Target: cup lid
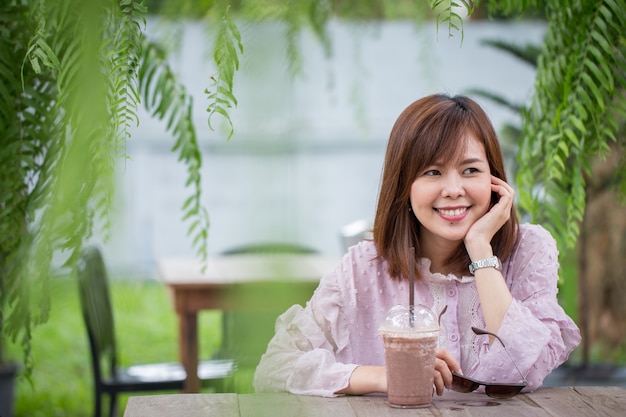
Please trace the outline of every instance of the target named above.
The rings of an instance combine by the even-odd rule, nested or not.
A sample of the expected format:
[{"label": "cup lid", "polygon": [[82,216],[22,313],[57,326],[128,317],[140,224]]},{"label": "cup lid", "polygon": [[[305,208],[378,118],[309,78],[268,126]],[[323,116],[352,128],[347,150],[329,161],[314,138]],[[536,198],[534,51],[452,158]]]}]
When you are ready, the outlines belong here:
[{"label": "cup lid", "polygon": [[421,304],[417,304],[413,308],[412,320],[409,305],[396,305],[389,309],[379,328],[379,331],[416,331],[439,330],[439,326],[437,316],[428,308]]}]

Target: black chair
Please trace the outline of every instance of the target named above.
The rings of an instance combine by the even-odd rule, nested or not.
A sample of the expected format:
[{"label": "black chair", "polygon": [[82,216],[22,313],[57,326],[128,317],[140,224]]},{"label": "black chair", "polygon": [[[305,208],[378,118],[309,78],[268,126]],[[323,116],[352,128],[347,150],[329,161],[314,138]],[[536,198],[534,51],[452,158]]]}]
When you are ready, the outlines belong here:
[{"label": "black chair", "polygon": [[[109,416],[117,415],[117,395],[121,393],[176,390],[183,389],[186,373],[181,363],[164,363],[137,365],[123,368],[118,365],[117,358],[113,313],[111,305],[106,269],[100,251],[95,247],[87,247],[82,253],[77,265],[80,298],[83,316],[88,335],[91,355],[94,381],[95,408],[94,413],[95,417],[102,417],[103,396],[108,395],[110,400]],[[198,373],[204,388],[212,388],[219,392],[224,392],[231,382],[235,369],[235,361],[228,359],[217,360],[203,361],[199,364]]]}]

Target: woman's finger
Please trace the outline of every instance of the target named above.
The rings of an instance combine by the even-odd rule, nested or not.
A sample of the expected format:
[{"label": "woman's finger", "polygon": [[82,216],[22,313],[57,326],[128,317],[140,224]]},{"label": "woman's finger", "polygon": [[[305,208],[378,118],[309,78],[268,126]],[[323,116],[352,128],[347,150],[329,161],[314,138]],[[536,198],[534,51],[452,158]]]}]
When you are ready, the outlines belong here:
[{"label": "woman's finger", "polygon": [[435,370],[433,382],[436,392],[437,395],[440,396],[443,394],[444,390],[445,386],[446,387],[442,376],[441,373]]},{"label": "woman's finger", "polygon": [[462,373],[459,363],[455,359],[447,350],[441,349],[436,349],[436,357],[435,366],[438,371],[443,372],[444,378],[448,382],[448,386],[452,381],[452,376],[451,371],[454,371],[458,373]]},{"label": "woman's finger", "polygon": [[435,364],[435,376],[439,378],[440,385],[436,384],[438,388],[438,392],[444,388],[450,388],[452,381],[452,374],[450,369],[448,365],[444,360],[440,359],[436,359]]}]

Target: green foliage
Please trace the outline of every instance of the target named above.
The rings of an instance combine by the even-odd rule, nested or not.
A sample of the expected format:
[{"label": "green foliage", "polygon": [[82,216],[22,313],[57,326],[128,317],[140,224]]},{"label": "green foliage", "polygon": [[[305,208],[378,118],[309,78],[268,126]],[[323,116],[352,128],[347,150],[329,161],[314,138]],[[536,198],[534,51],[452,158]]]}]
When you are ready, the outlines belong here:
[{"label": "green foliage", "polygon": [[[624,97],[626,89],[626,45],[624,36],[626,0],[608,0],[600,4],[574,3],[567,1],[553,2],[547,7],[548,31],[539,61],[534,97],[529,111],[525,114],[523,140],[518,157],[520,165],[518,177],[521,205],[532,214],[534,219],[549,226],[562,247],[574,247],[586,205],[586,176],[590,174],[589,161],[595,156],[605,154],[609,149],[609,142],[618,140],[619,121],[626,119],[626,107]],[[623,173],[626,169],[622,161],[619,171]]]},{"label": "green foliage", "polygon": [[214,114],[219,114],[225,118],[230,128],[228,139],[232,138],[233,130],[233,126],[229,115],[226,109],[234,107],[238,104],[233,92],[233,81],[235,73],[239,67],[239,55],[243,53],[243,47],[239,31],[234,23],[231,19],[228,13],[229,6],[227,7],[216,26],[218,28],[216,40],[214,47],[213,57],[217,67],[217,75],[211,77],[213,83],[214,91],[205,90],[209,103],[207,110],[209,113],[209,126],[212,130],[211,119]]},{"label": "green foliage", "polygon": [[439,29],[439,23],[446,23],[448,26],[448,36],[450,37],[454,36],[454,32],[461,32],[461,41],[462,43],[464,34],[463,27],[463,18],[456,10],[463,8],[468,17],[475,11],[473,0],[459,0],[460,2],[449,0],[431,0],[430,5],[433,10],[437,12],[436,19],[437,32]]},{"label": "green foliage", "polygon": [[5,337],[22,345],[27,372],[31,370],[30,350],[33,327],[47,320],[49,308],[48,278],[54,269],[72,271],[82,245],[97,229],[108,232],[115,166],[120,157],[125,157],[125,142],[130,139],[129,129],[138,124],[137,110],[143,96],[146,107],[153,115],[168,122],[168,130],[176,139],[175,149],[189,169],[188,185],[193,185],[194,191],[184,207],[184,217],[190,221],[196,249],[206,254],[208,216],[200,204],[200,169],[202,162],[191,117],[192,109],[191,99],[179,83],[156,46],[143,38],[145,8],[140,0],[97,0],[86,2],[79,0],[34,0],[6,2],[0,10],[0,89],[0,162],[2,167],[0,201],[0,361],[6,360],[4,353]]},{"label": "green foliage", "polygon": [[[315,22],[326,22],[331,17],[354,20],[413,19],[417,16],[425,16],[430,10],[429,3],[421,0],[328,0],[321,1],[307,0],[233,0],[229,2],[232,12],[241,18],[254,21],[268,19],[272,19],[287,22],[289,18],[288,14],[296,18],[302,24],[315,26]],[[173,16],[194,19],[200,19],[206,17],[207,13],[211,14],[216,0],[145,0],[150,14],[162,16]]]},{"label": "green foliage", "polygon": [[[30,368],[29,355],[32,326],[46,320],[49,306],[47,292],[48,278],[54,256],[64,259],[62,267],[72,267],[82,243],[92,232],[94,219],[106,224],[112,186],[112,175],[119,142],[120,120],[127,121],[128,106],[109,100],[127,91],[127,75],[133,73],[128,64],[133,61],[132,48],[120,50],[110,23],[117,20],[120,32],[128,36],[134,28],[134,17],[129,17],[113,3],[68,1],[55,2],[35,1],[28,3],[12,2],[2,8],[2,18],[7,21],[2,32],[3,58],[2,84],[7,90],[1,111],[4,116],[0,134],[3,142],[0,159],[5,161],[10,175],[3,175],[2,194],[12,197],[0,203],[4,214],[0,227],[1,253],[0,284],[2,289],[0,333],[23,343],[27,372]],[[125,47],[133,44],[127,36],[121,44]],[[124,63],[111,58],[121,56]],[[4,359],[0,350],[0,361]]]},{"label": "green foliage", "polygon": [[488,10],[490,14],[499,14],[505,16],[514,16],[521,15],[530,10],[539,10],[545,7],[545,0],[488,0],[487,3]]},{"label": "green foliage", "polygon": [[166,58],[166,54],[158,44],[144,39],[138,73],[140,93],[144,100],[144,106],[153,117],[166,121],[166,130],[174,136],[175,142],[172,150],[178,152],[180,160],[187,166],[188,174],[186,186],[192,186],[192,192],[183,205],[183,220],[191,222],[187,233],[192,237],[194,246],[202,259],[206,259],[208,240],[209,217],[205,207],[201,203],[202,186],[201,181],[202,156],[198,145],[196,132],[192,119],[192,111],[193,107],[192,98],[169,67]]},{"label": "green foliage", "polygon": [[[611,0],[592,4],[564,1],[550,2],[545,8],[548,25],[548,32],[541,50],[516,48],[497,41],[489,41],[489,45],[509,51],[530,64],[537,64],[538,70],[533,101],[529,107],[519,107],[524,117],[522,139],[518,156],[519,171],[517,176],[521,208],[530,213],[535,221],[545,224],[553,232],[563,250],[575,247],[586,206],[585,189],[590,172],[589,161],[609,151],[609,143],[619,141],[619,149],[623,149],[625,144],[624,132],[619,129],[626,119],[626,40],[623,30],[626,18],[623,12],[626,4],[623,0]],[[538,1],[489,1],[489,12],[494,13],[516,14],[542,6]],[[626,158],[623,158],[614,176],[612,185],[626,195]],[[498,96],[490,96],[495,101],[507,103]]]}]

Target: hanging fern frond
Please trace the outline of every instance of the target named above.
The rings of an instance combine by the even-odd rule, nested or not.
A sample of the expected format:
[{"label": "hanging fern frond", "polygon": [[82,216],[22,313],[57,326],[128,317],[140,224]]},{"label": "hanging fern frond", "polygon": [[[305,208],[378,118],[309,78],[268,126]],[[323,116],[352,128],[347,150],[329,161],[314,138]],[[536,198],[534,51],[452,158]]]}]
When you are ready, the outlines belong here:
[{"label": "hanging fern frond", "polygon": [[183,204],[183,221],[191,221],[188,232],[192,239],[193,245],[200,257],[205,261],[208,253],[208,240],[209,218],[208,213],[201,201],[202,190],[201,179],[202,156],[199,147],[195,128],[192,120],[193,112],[193,105],[192,98],[182,84],[178,82],[166,60],[166,54],[154,43],[144,39],[142,50],[142,54],[138,71],[139,77],[139,90],[144,101],[144,106],[152,115],[160,120],[166,120],[166,130],[174,136],[175,142],[172,150],[178,152],[180,160],[187,166],[188,174],[186,185],[192,188],[192,193]]},{"label": "hanging fern frond", "polygon": [[0,251],[0,363],[4,358],[4,343],[6,336],[23,346],[26,373],[30,372],[33,364],[30,355],[30,341],[33,327],[46,319],[49,311],[49,301],[46,295],[47,275],[29,276],[23,267],[28,258],[28,243],[34,234],[29,234],[29,227],[35,219],[33,190],[39,180],[49,144],[56,138],[53,129],[57,115],[53,107],[56,92],[49,69],[55,65],[54,59],[48,59],[46,55],[55,55],[47,45],[41,51],[39,58],[44,64],[35,69],[26,57],[27,50],[38,27],[38,22],[26,22],[22,16],[35,16],[35,11],[20,3],[2,7],[0,17],[0,93],[4,99],[0,103],[0,164],[2,171],[0,178]]},{"label": "hanging fern frond", "polygon": [[471,0],[459,0],[459,2],[451,0],[430,0],[430,8],[436,12],[436,27],[438,32],[440,23],[447,23],[448,27],[448,37],[453,37],[455,32],[459,32],[461,35],[461,44],[464,39],[464,23],[462,15],[460,13],[459,15],[460,9],[464,9],[466,15],[471,16],[475,9],[474,2]]},{"label": "hanging fern frond", "polygon": [[[121,0],[119,8],[110,9],[103,26],[103,39],[100,62],[106,74],[110,74],[107,78],[106,97],[111,134],[110,146],[102,149],[109,149],[110,155],[95,153],[94,159],[102,164],[98,169],[113,174],[115,161],[121,157],[126,157],[126,142],[131,138],[130,129],[139,125],[138,109],[140,98],[138,82],[138,70],[141,53],[143,31],[146,25],[145,16],[146,10],[141,0]],[[94,193],[96,197],[93,206],[94,214],[101,225],[103,240],[108,240],[111,227],[109,215],[113,190],[104,186],[112,186],[112,182],[96,182]]]},{"label": "hanging fern frond", "polygon": [[532,213],[535,221],[547,223],[562,247],[573,247],[577,239],[586,204],[585,177],[589,172],[589,160],[608,151],[608,143],[615,140],[620,120],[626,119],[626,111],[618,97],[624,94],[626,87],[623,64],[626,50],[623,40],[626,17],[622,11],[626,9],[626,0],[609,0],[591,4],[566,5],[562,2],[549,3],[547,10],[549,25],[539,64],[532,106],[525,119],[524,137],[519,154],[520,169],[518,179],[521,206]]},{"label": "hanging fern frond", "polygon": [[[143,31],[146,25],[145,14],[147,10],[140,0],[123,0],[120,4],[121,8],[119,16],[113,16],[109,25],[112,29],[107,38],[111,40],[111,45],[106,49],[110,52],[107,57],[111,66],[110,72],[114,75],[115,84],[110,85],[110,94],[113,99],[111,106],[114,112],[112,116],[115,118],[115,125],[119,126],[120,131],[119,136],[124,139],[130,139],[129,129],[140,124],[137,112],[140,101],[138,82],[138,70],[141,54]],[[118,25],[112,25],[115,21]]]},{"label": "hanging fern frond", "polygon": [[[30,345],[33,326],[45,321],[49,312],[48,281],[57,266],[72,271],[84,241],[90,237],[96,227],[106,233],[113,191],[114,170],[119,151],[119,142],[127,138],[126,128],[136,120],[138,96],[136,87],[139,27],[143,11],[140,1],[123,0],[119,3],[109,0],[61,0],[53,3],[35,0],[31,2],[18,2],[1,10],[0,50],[0,95],[9,99],[0,105],[1,136],[0,159],[2,166],[0,208],[2,215],[0,235],[0,362],[3,358],[2,348],[4,335],[22,344],[27,374],[31,370]],[[53,263],[55,257],[64,260],[60,266]]]},{"label": "hanging fern frond", "polygon": [[235,73],[239,67],[239,58],[243,51],[243,46],[238,28],[228,14],[229,6],[227,6],[224,11],[217,25],[217,35],[213,51],[213,58],[217,68],[217,74],[211,77],[213,84],[212,88],[204,90],[209,103],[207,110],[208,114],[208,125],[214,131],[211,121],[215,113],[220,115],[228,122],[229,132],[226,138],[230,139],[235,131],[227,109],[236,107],[237,101],[233,93],[233,81]]}]

